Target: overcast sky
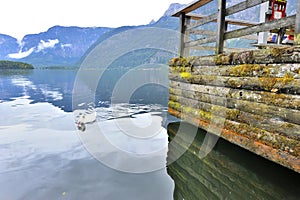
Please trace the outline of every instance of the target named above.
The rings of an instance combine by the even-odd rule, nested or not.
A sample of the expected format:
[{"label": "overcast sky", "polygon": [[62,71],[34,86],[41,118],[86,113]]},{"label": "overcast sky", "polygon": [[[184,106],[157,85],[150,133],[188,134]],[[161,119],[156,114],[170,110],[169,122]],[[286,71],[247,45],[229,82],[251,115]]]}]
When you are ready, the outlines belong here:
[{"label": "overcast sky", "polygon": [[0,3],[1,8],[0,17],[0,33],[9,35],[21,39],[24,35],[42,32],[55,25],[68,26],[93,27],[93,26],[116,27],[127,25],[137,25],[148,24],[152,19],[157,20],[161,17],[168,8],[171,3],[175,3],[188,4],[194,0],[2,0]]}]

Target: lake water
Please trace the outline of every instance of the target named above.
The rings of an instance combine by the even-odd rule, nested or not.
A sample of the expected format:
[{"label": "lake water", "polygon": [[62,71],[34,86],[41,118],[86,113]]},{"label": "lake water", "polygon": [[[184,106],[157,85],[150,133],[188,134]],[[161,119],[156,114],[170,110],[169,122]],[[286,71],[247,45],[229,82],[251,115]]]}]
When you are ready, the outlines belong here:
[{"label": "lake water", "polygon": [[[168,175],[165,167],[167,151],[167,131],[159,123],[159,132],[150,137],[144,138],[131,137],[118,129],[116,122],[128,124],[132,122],[142,125],[153,119],[163,119],[166,113],[165,105],[155,103],[155,101],[166,104],[167,100],[167,89],[157,88],[153,85],[140,90],[133,95],[132,102],[140,103],[118,104],[111,108],[109,100],[109,94],[98,96],[92,107],[96,115],[97,120],[93,123],[86,123],[86,131],[80,131],[75,123],[78,116],[78,110],[72,110],[72,100],[73,86],[76,78],[77,70],[54,70],[36,69],[31,71],[1,71],[0,76],[0,183],[0,200],[61,199],[172,199],[174,187],[173,181]],[[85,141],[91,132],[99,132],[99,126],[105,135],[101,141],[101,155],[97,157]],[[139,159],[145,162],[160,163],[155,169],[146,169],[129,160],[140,155],[150,155]],[[166,98],[148,98],[152,90],[159,91]],[[104,139],[108,140],[112,146],[119,148],[119,151],[107,148]],[[118,76],[114,70],[108,79],[111,83]],[[98,87],[102,91],[109,91],[112,84],[107,84],[107,87]],[[87,111],[87,106],[81,104],[81,112]],[[149,154],[160,151],[159,156],[153,157]],[[128,153],[129,157],[121,158],[122,152]],[[85,91],[81,91],[84,99]]]},{"label": "lake water", "polygon": [[[300,195],[300,180],[299,174],[254,155],[222,140],[218,141],[217,145],[207,157],[200,159],[198,155],[204,133],[199,130],[197,135],[190,146],[185,146],[184,137],[180,143],[168,142],[168,131],[171,140],[178,131],[178,122],[167,125],[169,121],[177,121],[167,114],[168,88],[156,84],[146,84],[134,91],[128,102],[118,101],[118,94],[114,103],[110,102],[117,80],[127,71],[117,70],[108,71],[104,79],[100,81],[92,101],[89,97],[89,88],[83,87],[78,91],[74,99],[74,85],[78,78],[78,70],[56,70],[37,69],[29,71],[0,71],[0,200],[65,199],[106,199],[110,200],[119,199],[159,200],[178,199],[298,199]],[[176,161],[166,165],[178,152],[182,152],[182,148],[187,151]],[[183,131],[188,134],[194,131],[192,126],[185,124]],[[150,76],[154,73],[150,70],[142,73]],[[126,88],[130,87],[130,83],[126,82]]]}]

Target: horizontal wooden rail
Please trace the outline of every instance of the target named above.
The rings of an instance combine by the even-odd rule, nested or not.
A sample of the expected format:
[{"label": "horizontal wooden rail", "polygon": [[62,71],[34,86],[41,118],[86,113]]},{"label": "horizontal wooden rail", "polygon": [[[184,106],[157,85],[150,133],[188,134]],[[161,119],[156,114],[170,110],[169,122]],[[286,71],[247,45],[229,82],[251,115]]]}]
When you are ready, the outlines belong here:
[{"label": "horizontal wooden rail", "polygon": [[[207,15],[203,15],[191,12],[211,2],[213,0],[195,0],[172,15],[181,19],[180,28],[182,35],[180,40],[179,53],[180,56],[189,56],[189,50],[212,50],[215,48],[215,53],[218,54],[222,53],[225,49],[224,42],[229,39],[240,38],[258,41],[258,33],[267,32],[276,33],[283,28],[285,28],[285,34],[290,35],[295,35],[295,45],[300,44],[299,40],[300,36],[300,0],[297,2],[297,14],[276,20],[268,21],[263,23],[253,22],[242,20],[232,19],[227,17],[245,10],[269,2],[269,0],[245,0],[230,7],[226,8],[226,0],[218,0],[218,12]],[[216,23],[216,31],[204,30],[197,29],[199,27],[212,22]],[[228,25],[233,25],[243,27],[236,30],[228,31]],[[195,39],[189,35],[201,35],[205,37]],[[211,44],[216,43],[215,47],[204,44]],[[291,29],[296,31],[290,31]]]},{"label": "horizontal wooden rail", "polygon": [[268,31],[274,29],[285,27],[289,27],[293,25],[295,25],[296,15],[293,15],[288,17],[276,20],[271,21],[269,22],[261,23],[257,25],[249,27],[242,28],[237,30],[226,32],[224,36],[225,36],[225,39],[229,39],[236,38],[243,36],[249,35],[254,33]]},{"label": "horizontal wooden rail", "polygon": [[[216,47],[217,46],[193,46],[188,48],[191,50],[202,50],[211,51],[215,51]],[[224,48],[224,51],[229,53],[234,52],[239,52],[248,50],[250,49],[244,48]]]},{"label": "horizontal wooden rail", "polygon": [[203,38],[196,40],[190,41],[186,43],[185,44],[186,47],[190,47],[199,45],[204,44],[212,43],[216,42],[216,36],[212,36],[214,37]]},{"label": "horizontal wooden rail", "polygon": [[[212,36],[216,36],[216,32],[215,31],[203,30],[194,30],[194,29],[187,32],[190,34],[199,35]],[[247,36],[243,36],[240,38],[252,40],[257,40],[258,38],[258,36],[256,35],[245,35]],[[288,35],[292,35],[290,34],[287,32]]]},{"label": "horizontal wooden rail", "polygon": [[226,9],[226,16],[228,16],[236,13],[247,9],[261,4],[270,0],[246,0],[246,1],[239,3]]},{"label": "horizontal wooden rail", "polygon": [[212,0],[202,0],[198,1],[194,1],[181,9],[177,11],[173,14],[171,15],[175,17],[180,17],[181,14],[186,14],[208,3],[214,1]]},{"label": "horizontal wooden rail", "polygon": [[[226,16],[228,16],[244,10],[261,4],[262,3],[269,1],[270,0],[247,0],[243,2],[242,2],[231,7],[226,9],[225,14],[226,12]],[[188,27],[188,30],[194,28],[198,27],[207,23],[216,21],[217,19],[218,13],[214,13],[212,14],[207,16],[201,17],[203,18],[198,18],[199,20]],[[192,14],[188,14],[186,15],[192,16],[193,19],[196,19],[196,15]],[[241,26],[245,26],[244,25],[241,25]],[[246,26],[248,26],[249,25],[245,25]]]},{"label": "horizontal wooden rail", "polygon": [[[227,18],[226,17],[225,22],[227,22],[227,23],[232,25],[245,26],[249,26],[256,25],[259,23],[257,22],[252,22],[244,20],[239,20]],[[192,18],[190,19],[199,20],[204,19],[208,17],[209,16],[198,14],[190,13],[185,16],[190,17]],[[191,30],[193,26],[194,25],[191,25],[186,28],[189,30]],[[217,19],[213,19],[215,20],[209,21],[212,22],[217,22]]]}]

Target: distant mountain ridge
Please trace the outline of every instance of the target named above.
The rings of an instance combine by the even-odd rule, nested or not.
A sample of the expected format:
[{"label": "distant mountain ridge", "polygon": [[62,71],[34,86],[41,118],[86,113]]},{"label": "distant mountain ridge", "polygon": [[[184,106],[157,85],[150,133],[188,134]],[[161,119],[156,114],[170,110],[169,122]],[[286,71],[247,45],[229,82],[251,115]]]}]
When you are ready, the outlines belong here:
[{"label": "distant mountain ridge", "polygon": [[[129,26],[116,28],[102,27],[91,27],[83,28],[75,26],[71,27],[55,26],[50,28],[46,31],[38,34],[30,34],[25,36],[21,42],[11,36],[0,34],[0,60],[6,60],[26,62],[34,65],[35,66],[73,66],[78,64],[89,48],[90,49],[96,43],[110,37],[119,32],[135,28],[146,27],[168,28],[169,29],[178,30],[179,26],[179,19],[170,16],[184,4],[173,3],[165,12],[163,16],[156,22],[152,21],[147,25],[135,26]],[[232,16],[234,18],[252,20],[258,19],[258,13],[255,7],[254,9],[248,9],[242,13],[238,13]],[[207,14],[212,12],[217,9],[217,0],[214,0],[210,5],[202,9],[200,8],[198,12],[202,14]],[[296,6],[297,0],[289,0],[287,8],[290,14],[296,14]],[[227,0],[227,5],[232,5],[240,2],[243,0]]]}]

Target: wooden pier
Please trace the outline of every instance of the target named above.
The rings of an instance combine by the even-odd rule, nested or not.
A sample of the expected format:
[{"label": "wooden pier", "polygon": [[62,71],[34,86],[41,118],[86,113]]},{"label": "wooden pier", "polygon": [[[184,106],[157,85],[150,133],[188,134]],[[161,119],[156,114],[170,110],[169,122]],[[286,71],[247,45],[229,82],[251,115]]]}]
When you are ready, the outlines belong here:
[{"label": "wooden pier", "polygon": [[[201,0],[191,3],[172,15],[181,19],[180,26],[182,35],[179,50],[179,56],[170,60],[169,65],[170,93],[169,98],[169,113],[179,118],[214,134],[213,126],[221,129],[221,137],[252,152],[300,173],[300,49],[299,45],[300,21],[300,0],[297,6],[297,14],[280,19],[261,23],[256,23],[239,20],[226,19],[226,16],[236,13],[268,1],[269,0],[247,0],[226,9],[226,0],[218,0],[219,6],[218,12],[205,16],[193,13],[194,10],[211,2],[211,0]],[[257,33],[282,28],[294,29],[295,37],[294,46],[271,46],[265,45],[263,49],[255,49],[239,51],[226,49],[223,44],[228,39],[244,37],[253,38]],[[189,56],[191,51],[196,49],[203,50],[214,49],[215,54],[206,56]],[[214,21],[217,32],[199,29],[202,25]],[[235,30],[227,31],[227,26],[231,23],[245,27]],[[190,36],[194,34],[206,35],[198,39]],[[202,46],[215,41],[215,46]]]}]

